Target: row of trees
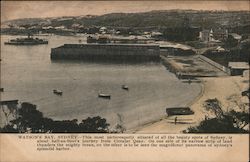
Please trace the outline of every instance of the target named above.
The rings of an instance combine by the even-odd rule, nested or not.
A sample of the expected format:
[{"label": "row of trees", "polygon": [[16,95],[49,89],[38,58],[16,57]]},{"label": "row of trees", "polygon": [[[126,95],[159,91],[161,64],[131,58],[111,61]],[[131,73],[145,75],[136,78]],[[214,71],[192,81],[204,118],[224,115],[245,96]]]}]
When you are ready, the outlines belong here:
[{"label": "row of trees", "polygon": [[55,120],[43,116],[42,112],[38,111],[35,105],[26,102],[21,104],[21,108],[17,108],[17,116],[6,125],[2,128],[0,128],[0,132],[7,133],[27,133],[25,132],[34,133],[105,133],[109,132],[109,125],[106,120],[106,119],[99,117],[101,116],[91,117],[87,117],[89,118],[82,120],[79,124],[77,119],[69,120],[61,120],[63,121]]}]

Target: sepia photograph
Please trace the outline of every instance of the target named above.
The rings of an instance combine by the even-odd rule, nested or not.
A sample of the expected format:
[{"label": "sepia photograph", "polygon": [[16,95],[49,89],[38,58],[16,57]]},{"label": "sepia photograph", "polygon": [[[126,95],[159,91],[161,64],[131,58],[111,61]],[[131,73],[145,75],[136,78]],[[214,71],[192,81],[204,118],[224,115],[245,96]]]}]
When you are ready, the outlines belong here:
[{"label": "sepia photograph", "polygon": [[22,133],[84,133],[133,134],[205,134],[209,133],[232,134],[249,134],[249,69],[250,47],[250,18],[249,1],[168,1],[1,1],[1,42],[0,75],[0,134]]}]

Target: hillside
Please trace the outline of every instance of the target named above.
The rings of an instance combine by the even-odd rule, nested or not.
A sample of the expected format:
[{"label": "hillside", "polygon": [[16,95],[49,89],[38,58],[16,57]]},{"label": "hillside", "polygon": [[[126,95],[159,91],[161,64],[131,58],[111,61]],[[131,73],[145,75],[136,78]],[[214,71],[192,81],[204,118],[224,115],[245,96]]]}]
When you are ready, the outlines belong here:
[{"label": "hillside", "polygon": [[10,25],[14,26],[27,25],[51,26],[53,27],[60,26],[64,26],[68,28],[72,28],[72,25],[79,25],[85,27],[102,26],[115,28],[119,27],[138,28],[159,28],[180,27],[187,23],[192,26],[204,28],[225,27],[232,27],[250,25],[250,12],[242,11],[235,11],[231,12],[225,11],[205,11],[183,10],[170,10],[168,11],[155,11],[140,13],[115,13],[107,14],[99,16],[80,16],[70,17],[48,18],[34,18],[20,19],[7,21],[2,23],[2,25]]}]

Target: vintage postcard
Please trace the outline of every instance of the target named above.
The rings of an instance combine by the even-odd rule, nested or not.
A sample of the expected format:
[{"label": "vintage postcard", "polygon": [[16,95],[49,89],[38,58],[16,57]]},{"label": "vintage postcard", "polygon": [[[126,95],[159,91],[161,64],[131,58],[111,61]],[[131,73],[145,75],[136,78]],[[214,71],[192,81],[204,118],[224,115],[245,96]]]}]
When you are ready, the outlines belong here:
[{"label": "vintage postcard", "polygon": [[173,0],[159,1],[141,1],[1,1],[0,105],[0,161],[226,161],[249,161],[249,96],[250,18],[249,1],[177,1]]}]

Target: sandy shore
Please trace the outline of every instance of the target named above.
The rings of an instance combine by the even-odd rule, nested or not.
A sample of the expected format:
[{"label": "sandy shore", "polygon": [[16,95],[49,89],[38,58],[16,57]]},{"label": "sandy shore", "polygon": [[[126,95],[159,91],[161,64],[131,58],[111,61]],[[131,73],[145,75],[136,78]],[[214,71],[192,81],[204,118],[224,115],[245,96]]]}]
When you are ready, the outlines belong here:
[{"label": "sandy shore", "polygon": [[[182,116],[177,118],[181,120],[189,121],[189,123],[181,124],[180,123],[174,124],[174,116],[170,118],[166,117],[156,122],[148,124],[134,131],[134,133],[180,133],[184,130],[191,126],[197,125],[200,121],[204,119],[206,114],[209,117],[210,114],[204,109],[203,104],[205,100],[210,99],[217,98],[221,103],[224,111],[228,111],[232,109],[238,109],[236,104],[243,104],[250,101],[249,100],[241,96],[241,92],[245,90],[249,87],[249,76],[241,77],[243,76],[227,76],[223,77],[217,77],[201,78],[203,85],[203,90],[200,96],[193,101],[190,106],[195,113],[194,115]],[[238,111],[240,110],[235,110]]]}]

